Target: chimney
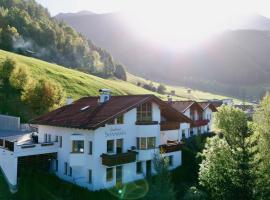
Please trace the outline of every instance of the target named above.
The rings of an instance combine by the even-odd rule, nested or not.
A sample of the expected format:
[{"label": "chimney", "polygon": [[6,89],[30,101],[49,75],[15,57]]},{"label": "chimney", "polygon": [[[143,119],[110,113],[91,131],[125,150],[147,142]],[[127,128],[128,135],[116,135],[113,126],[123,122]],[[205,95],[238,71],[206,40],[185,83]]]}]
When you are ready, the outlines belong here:
[{"label": "chimney", "polygon": [[69,105],[73,103],[73,101],[72,97],[67,97],[66,101],[66,105]]},{"label": "chimney", "polygon": [[168,100],[168,103],[171,104],[173,100],[171,95],[169,95],[167,96]]},{"label": "chimney", "polygon": [[109,101],[111,94],[111,90],[109,89],[100,89],[99,91],[100,93],[100,97],[99,102],[102,103]]}]

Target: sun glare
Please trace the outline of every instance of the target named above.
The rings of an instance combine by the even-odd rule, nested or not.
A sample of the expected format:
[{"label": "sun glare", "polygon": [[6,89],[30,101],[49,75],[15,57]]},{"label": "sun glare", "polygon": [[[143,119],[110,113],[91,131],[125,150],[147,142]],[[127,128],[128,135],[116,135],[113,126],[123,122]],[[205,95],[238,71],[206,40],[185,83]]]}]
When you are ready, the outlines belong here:
[{"label": "sun glare", "polygon": [[[229,4],[225,1],[209,0],[199,1],[190,0],[188,1],[175,0],[161,1],[151,1],[151,0],[139,5],[141,6],[138,8],[135,3],[125,15],[125,20],[135,34],[145,38],[155,44],[163,45],[175,48],[189,48],[201,44],[214,34],[226,29],[226,26],[230,20],[236,20],[239,15],[244,14],[237,8],[241,7],[241,2],[237,7],[236,4]],[[248,12],[248,8],[243,11]]]}]

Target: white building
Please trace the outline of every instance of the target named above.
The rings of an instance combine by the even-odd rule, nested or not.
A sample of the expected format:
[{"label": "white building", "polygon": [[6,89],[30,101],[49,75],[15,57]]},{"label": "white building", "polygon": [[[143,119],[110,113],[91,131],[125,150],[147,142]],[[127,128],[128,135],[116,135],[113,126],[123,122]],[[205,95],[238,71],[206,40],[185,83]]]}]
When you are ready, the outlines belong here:
[{"label": "white building", "polygon": [[203,132],[212,132],[213,117],[213,113],[218,111],[217,110],[217,109],[213,103],[209,102],[199,102],[199,105],[202,107],[203,111],[203,120],[207,120],[208,122],[207,124],[202,127]]},{"label": "white building", "polygon": [[181,131],[182,131],[182,139],[183,137],[187,138],[193,135],[195,135],[209,132],[213,131],[211,129],[213,116],[213,112],[217,111],[216,107],[210,102],[201,102],[199,103],[195,101],[169,101],[168,103],[174,108],[192,120],[192,123],[190,123],[182,124],[183,127]]},{"label": "white building", "polygon": [[[155,172],[153,164],[153,156],[160,153],[161,148],[169,159],[170,170],[182,164],[181,155],[181,146],[182,130],[187,130],[191,120],[158,98],[152,95],[116,96],[111,97],[107,90],[103,90],[100,97],[86,97],[35,119],[31,123],[38,125],[38,141],[30,143],[23,143],[21,137],[13,138],[2,138],[0,141],[1,151],[0,158],[0,166],[9,183],[14,186],[17,184],[17,174],[23,166],[34,160],[42,161],[43,166],[49,168],[55,172],[58,177],[65,180],[93,190],[112,187],[119,183],[125,183],[140,179]],[[13,148],[8,148],[5,144],[8,140]],[[10,160],[4,164],[1,160]],[[31,159],[26,158],[31,155]]]}]

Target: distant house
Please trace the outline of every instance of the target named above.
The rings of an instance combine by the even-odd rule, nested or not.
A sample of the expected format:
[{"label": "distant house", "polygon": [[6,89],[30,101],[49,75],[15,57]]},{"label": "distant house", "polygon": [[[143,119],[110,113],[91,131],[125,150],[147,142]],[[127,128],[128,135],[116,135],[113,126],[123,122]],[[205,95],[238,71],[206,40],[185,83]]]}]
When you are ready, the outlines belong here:
[{"label": "distant house", "polygon": [[[192,120],[163,101],[152,95],[141,95],[111,96],[109,90],[101,90],[101,95],[97,97],[88,97],[82,98],[74,102],[68,101],[68,105],[62,107],[35,119],[30,122],[38,126],[37,138],[31,140],[33,141],[20,142],[20,138],[9,140],[5,138],[0,140],[1,151],[0,160],[5,160],[6,164],[0,163],[2,170],[6,176],[9,183],[15,186],[17,183],[17,177],[22,167],[38,161],[45,169],[53,171],[56,175],[62,179],[92,190],[96,190],[113,187],[117,184],[125,183],[140,179],[155,173],[153,159],[154,155],[163,152],[169,158],[169,168],[173,169],[182,164],[181,149],[182,145],[181,140],[183,130],[188,131],[189,124]],[[8,147],[4,144],[8,141],[12,148]]]},{"label": "distant house", "polygon": [[189,118],[194,122],[186,125],[186,127],[185,131],[183,130],[182,138],[183,137],[190,137],[190,136],[204,133],[211,132],[211,128],[213,116],[213,112],[217,111],[216,107],[210,102],[201,102],[199,103],[195,101],[189,101],[169,101],[168,103],[174,108]]},{"label": "distant house", "polygon": [[248,117],[252,118],[254,114],[255,110],[255,106],[250,104],[241,104],[237,105],[234,105],[235,108],[238,108],[242,110],[246,113]]},{"label": "distant house", "polygon": [[233,106],[234,102],[233,99],[211,99],[213,100],[208,100],[208,102],[211,102],[215,107],[219,107],[223,105],[228,105]]}]

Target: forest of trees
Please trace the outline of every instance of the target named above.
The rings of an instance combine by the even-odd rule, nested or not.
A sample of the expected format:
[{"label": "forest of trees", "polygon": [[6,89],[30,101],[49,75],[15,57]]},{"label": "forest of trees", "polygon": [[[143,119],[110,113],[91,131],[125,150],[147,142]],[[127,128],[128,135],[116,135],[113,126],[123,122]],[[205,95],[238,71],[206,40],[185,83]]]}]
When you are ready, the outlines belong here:
[{"label": "forest of trees", "polygon": [[[162,200],[167,198],[171,200],[179,199],[190,200],[230,200],[234,199],[241,200],[265,200],[270,199],[270,182],[269,178],[270,172],[270,162],[269,164],[270,155],[270,94],[267,94],[263,99],[258,107],[254,116],[253,121],[249,119],[244,111],[230,106],[222,106],[215,115],[214,122],[216,133],[207,138],[205,143],[202,139],[204,135],[193,136],[186,141],[186,146],[183,150],[183,166],[179,167],[175,172],[167,174],[166,166],[160,169],[162,169],[154,180],[159,180],[151,185],[149,193],[146,199]],[[173,178],[173,185],[170,178]],[[162,187],[165,185],[171,187]],[[162,190],[162,195],[159,194]]]},{"label": "forest of trees", "polygon": [[[3,63],[0,64],[0,113],[16,113],[21,116],[34,117],[52,110],[62,105],[66,98],[66,93],[62,87],[57,83],[52,80],[48,79],[44,79],[38,80],[33,78],[30,71],[27,66],[17,62],[15,59],[6,58]],[[22,118],[22,121],[28,120],[23,118]]]},{"label": "forest of trees", "polygon": [[44,8],[33,0],[0,0],[0,48],[4,50],[10,51],[38,58],[47,61],[68,67],[73,68],[105,78],[116,76],[115,77],[125,80],[126,76],[125,67],[122,65],[115,62],[110,54],[105,50],[96,46],[82,35],[78,33],[72,28],[63,22],[58,22],[50,16],[48,10]]}]

